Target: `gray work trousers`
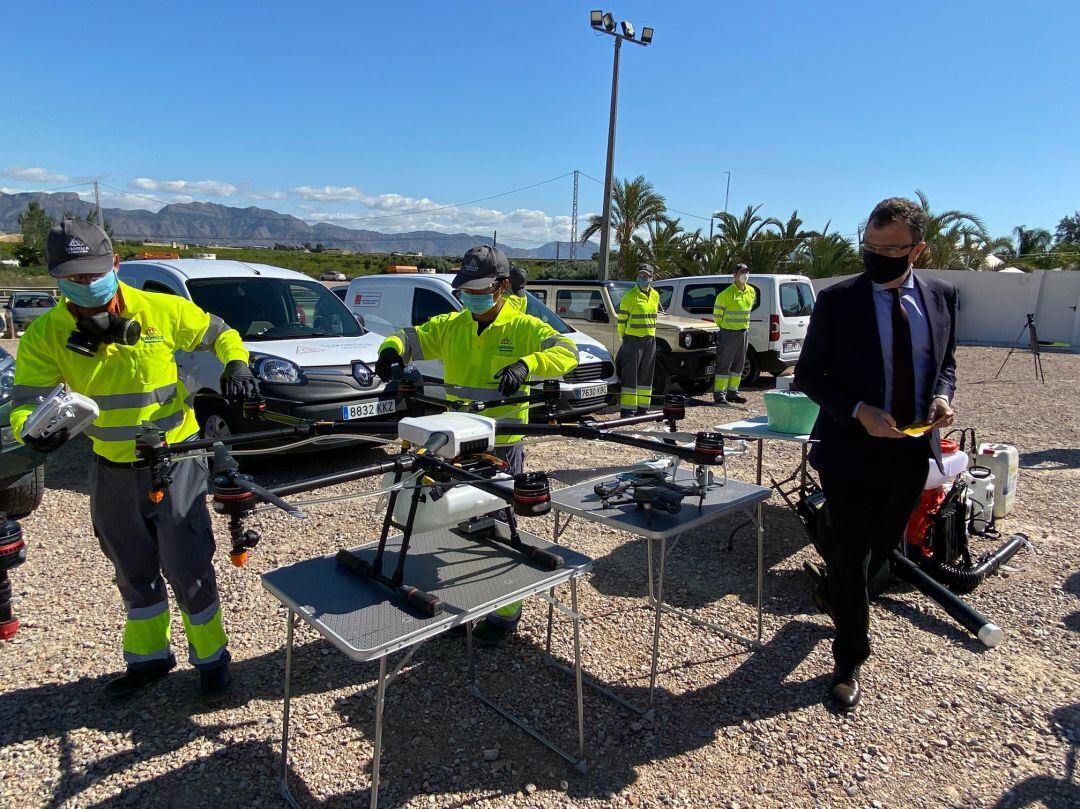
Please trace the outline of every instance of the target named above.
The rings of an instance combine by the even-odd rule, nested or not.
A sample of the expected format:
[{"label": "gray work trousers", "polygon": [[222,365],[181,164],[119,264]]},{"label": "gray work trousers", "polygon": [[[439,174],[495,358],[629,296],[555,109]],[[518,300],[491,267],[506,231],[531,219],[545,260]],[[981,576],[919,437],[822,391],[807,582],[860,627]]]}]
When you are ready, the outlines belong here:
[{"label": "gray work trousers", "polygon": [[643,410],[651,406],[655,358],[655,338],[625,335],[620,348],[616,364],[621,383],[620,408],[621,412]]},{"label": "gray work trousers", "polygon": [[748,342],[748,330],[720,329],[716,351],[716,355],[714,371],[714,391],[721,392],[728,390],[738,392],[745,362]]},{"label": "gray work trousers", "polygon": [[150,470],[106,465],[98,461],[92,463],[90,473],[91,519],[102,550],[115,567],[116,583],[128,611],[124,635],[124,658],[130,668],[150,668],[170,659],[168,598],[165,583],[167,578],[180,608],[189,644],[189,659],[197,669],[211,669],[229,662],[212,559],[215,546],[211,521],[206,504],[207,462],[205,458],[171,463],[167,474],[173,479],[160,503],[150,501],[151,481]]}]

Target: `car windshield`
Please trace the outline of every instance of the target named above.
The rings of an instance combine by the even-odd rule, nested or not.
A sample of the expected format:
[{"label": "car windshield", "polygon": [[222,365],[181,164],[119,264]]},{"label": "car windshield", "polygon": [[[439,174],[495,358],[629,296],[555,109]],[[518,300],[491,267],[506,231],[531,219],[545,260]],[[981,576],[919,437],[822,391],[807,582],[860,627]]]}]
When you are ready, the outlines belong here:
[{"label": "car windshield", "polygon": [[12,306],[29,308],[34,307],[41,308],[45,308],[54,306],[56,302],[51,295],[44,293],[17,293],[12,295]]},{"label": "car windshield", "polygon": [[203,309],[222,318],[229,326],[237,330],[243,339],[249,341],[357,336],[366,333],[340,299],[316,281],[269,278],[215,278],[189,280],[188,285],[193,301]]},{"label": "car windshield", "polygon": [[609,291],[614,308],[618,310],[622,297],[631,289],[636,285],[632,282],[626,281],[616,281],[609,284]]}]

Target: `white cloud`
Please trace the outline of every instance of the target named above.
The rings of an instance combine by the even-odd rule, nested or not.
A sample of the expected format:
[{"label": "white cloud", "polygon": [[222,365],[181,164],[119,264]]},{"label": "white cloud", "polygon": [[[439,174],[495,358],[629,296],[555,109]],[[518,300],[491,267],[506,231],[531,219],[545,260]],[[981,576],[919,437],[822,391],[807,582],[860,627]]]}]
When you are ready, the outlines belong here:
[{"label": "white cloud", "polygon": [[69,182],[72,178],[67,175],[50,171],[40,167],[30,167],[14,166],[0,171],[0,175],[24,182],[38,183],[47,182]]},{"label": "white cloud", "polygon": [[129,187],[140,190],[158,192],[164,192],[176,194],[193,193],[217,197],[229,197],[238,193],[239,188],[231,183],[213,180],[190,181],[186,180],[167,180],[161,181],[145,177],[138,177],[129,182]]},{"label": "white cloud", "polygon": [[293,187],[288,190],[293,194],[308,201],[331,202],[356,201],[367,203],[371,198],[366,195],[358,188],[351,186],[342,187],[327,185],[322,187],[302,186]]}]

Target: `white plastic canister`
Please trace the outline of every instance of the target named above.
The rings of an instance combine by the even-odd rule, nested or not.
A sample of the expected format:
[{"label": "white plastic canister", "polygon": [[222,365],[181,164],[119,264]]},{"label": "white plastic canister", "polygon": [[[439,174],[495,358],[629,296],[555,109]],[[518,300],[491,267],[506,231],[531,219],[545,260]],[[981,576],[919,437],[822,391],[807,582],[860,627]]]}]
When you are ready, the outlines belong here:
[{"label": "white plastic canister", "polygon": [[[431,490],[424,491],[425,498],[419,503],[414,520],[414,532],[452,527],[471,518],[509,507],[505,500],[467,484],[458,484],[444,491],[438,499],[433,499]],[[413,492],[406,490],[399,495],[394,512],[394,520],[404,525],[407,520]],[[388,473],[382,479],[381,486],[386,489],[393,485],[394,473]]]},{"label": "white plastic canister", "polygon": [[1019,457],[1018,450],[1012,445],[996,443],[981,443],[972,461],[974,465],[984,466],[990,469],[995,479],[994,517],[1000,518],[1012,512],[1018,483],[1018,468]]},{"label": "white plastic canister", "polygon": [[980,466],[972,466],[965,474],[965,478],[968,484],[968,498],[972,529],[977,533],[983,533],[993,519],[995,500],[995,475],[988,467]]},{"label": "white plastic canister", "polygon": [[942,455],[942,465],[944,469],[944,474],[939,470],[936,462],[932,457],[929,461],[928,478],[923,490],[927,490],[949,485],[955,476],[960,474],[968,468],[968,454],[959,450]]}]

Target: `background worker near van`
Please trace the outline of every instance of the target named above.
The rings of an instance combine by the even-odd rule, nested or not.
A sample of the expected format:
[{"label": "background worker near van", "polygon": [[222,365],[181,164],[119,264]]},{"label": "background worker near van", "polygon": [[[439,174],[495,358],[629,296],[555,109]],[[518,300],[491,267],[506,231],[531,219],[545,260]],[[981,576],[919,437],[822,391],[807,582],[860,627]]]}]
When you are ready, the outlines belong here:
[{"label": "background worker near van", "polygon": [[178,374],[175,352],[213,351],[226,366],[219,383],[225,397],[248,396],[258,391],[241,338],[221,320],[178,296],[150,293],[117,282],[118,258],[105,231],[91,223],[67,218],[49,232],[46,249],[49,272],[57,281],[63,297],[55,308],[31,324],[19,349],[10,426],[17,437],[41,452],[54,451],[68,439],[66,428],[46,437],[22,435],[24,424],[39,402],[61,383],[95,400],[101,413],[85,431],[92,440],[94,453],[89,475],[91,520],[103,552],[115,566],[116,583],[128,611],[122,644],[127,671],[105,684],[110,697],[128,696],[167,674],[177,664],[170,647],[170,619],[166,578],[180,607],[192,665],[200,671],[200,688],[208,702],[223,698],[230,687],[229,656],[213,566],[214,537],[206,502],[207,464],[205,458],[173,462],[165,472],[172,482],[159,500],[151,500],[150,470],[138,462],[136,439],[146,424],[159,429],[169,444],[178,445],[195,435],[199,427]]},{"label": "background worker near van", "polygon": [[717,345],[713,397],[715,402],[744,403],[748,400],[738,392],[745,362],[751,311],[755,300],[756,291],[746,283],[750,270],[746,264],[738,264],[734,272],[734,283],[718,294],[714,302],[713,319],[721,330]]},{"label": "background worker near van", "polygon": [[[540,378],[560,377],[578,366],[578,350],[573,341],[539,319],[525,314],[509,303],[509,264],[503,252],[485,244],[467,251],[452,286],[459,291],[464,310],[438,315],[419,325],[406,327],[383,340],[375,372],[385,382],[391,381],[395,369],[416,360],[443,359],[447,398],[467,401],[493,400],[516,395],[530,375]],[[521,601],[496,610],[478,625],[472,636],[482,646],[494,646],[516,628],[521,615]],[[524,452],[520,435],[499,435],[496,440],[496,454],[507,462],[510,475],[524,472]],[[529,403],[524,402],[485,409],[484,414],[501,422],[528,423]],[[506,509],[506,520],[514,520],[512,511]]]},{"label": "background worker near van", "polygon": [[514,307],[520,312],[525,313],[527,305],[527,299],[525,295],[525,289],[528,278],[526,271],[521,267],[517,265],[510,265],[509,278],[511,295],[507,296],[506,303]]},{"label": "background worker near van", "polygon": [[659,294],[651,287],[655,271],[651,265],[643,263],[638,266],[635,287],[624,294],[619,304],[617,328],[622,341],[616,361],[617,369],[621,384],[620,401],[620,415],[625,416],[645,413],[651,403],[656,350],[655,343],[656,320],[659,307]]}]

